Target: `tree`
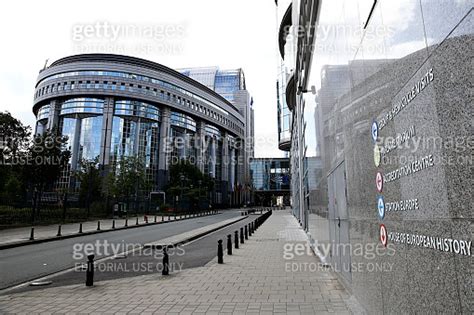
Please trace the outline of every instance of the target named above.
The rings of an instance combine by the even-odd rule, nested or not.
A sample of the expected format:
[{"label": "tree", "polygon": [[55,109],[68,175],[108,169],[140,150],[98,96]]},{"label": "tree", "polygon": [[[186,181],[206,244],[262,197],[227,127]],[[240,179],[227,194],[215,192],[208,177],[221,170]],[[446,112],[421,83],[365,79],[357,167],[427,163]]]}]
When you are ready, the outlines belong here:
[{"label": "tree", "polygon": [[79,199],[81,203],[86,205],[87,209],[87,218],[90,214],[90,206],[92,202],[96,201],[101,199],[101,186],[102,180],[100,172],[99,163],[99,156],[91,160],[81,159],[79,163],[79,169],[73,174],[80,183],[79,194]]},{"label": "tree", "polygon": [[17,179],[21,177],[22,170],[20,160],[21,155],[24,155],[27,150],[31,132],[30,127],[22,124],[19,120],[15,118],[8,112],[0,112],[0,191],[4,192],[3,197],[4,201],[10,202],[12,197],[23,194],[25,189],[24,184]]},{"label": "tree", "polygon": [[214,180],[209,176],[203,173],[193,164],[183,159],[178,162],[178,163],[171,165],[169,170],[170,178],[167,187],[166,186],[167,196],[172,197],[174,201],[178,195],[179,197],[181,208],[183,204],[183,199],[187,199],[190,205],[197,208],[203,199],[207,199],[208,194],[214,189]]},{"label": "tree", "polygon": [[119,160],[115,167],[115,172],[109,175],[107,182],[108,189],[115,197],[125,201],[128,209],[131,200],[135,200],[135,207],[137,212],[138,201],[141,194],[148,192],[150,189],[150,183],[146,180],[145,167],[141,158],[132,156],[130,157],[124,157]]},{"label": "tree", "polygon": [[28,181],[33,194],[32,201],[33,206],[32,213],[32,221],[35,221],[35,215],[39,217],[41,200],[43,193],[46,189],[52,189],[54,184],[59,177],[62,171],[69,162],[71,153],[66,148],[67,137],[58,135],[55,130],[47,130],[42,134],[36,135],[29,147],[25,157],[25,165],[23,174],[25,181]]}]

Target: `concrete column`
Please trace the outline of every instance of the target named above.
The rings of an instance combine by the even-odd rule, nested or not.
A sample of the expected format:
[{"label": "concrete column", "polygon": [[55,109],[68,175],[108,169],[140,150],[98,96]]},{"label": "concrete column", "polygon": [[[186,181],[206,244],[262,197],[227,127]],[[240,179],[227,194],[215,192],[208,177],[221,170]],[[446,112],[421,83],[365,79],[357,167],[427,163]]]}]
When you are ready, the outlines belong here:
[{"label": "concrete column", "polygon": [[210,145],[211,155],[210,153],[211,159],[211,163],[210,172],[212,173],[212,177],[215,178],[216,176],[216,140],[213,135],[210,141]]},{"label": "concrete column", "polygon": [[169,108],[166,107],[162,109],[161,117],[160,134],[159,154],[158,173],[158,185],[159,189],[163,189],[167,182],[168,172],[168,158],[171,148],[169,141],[170,135],[170,120],[171,112]]},{"label": "concrete column", "polygon": [[205,123],[202,121],[197,121],[197,128],[195,136],[196,158],[196,165],[202,173],[203,171],[204,173],[204,158],[205,150],[204,146],[205,140]]},{"label": "concrete column", "polygon": [[134,142],[134,155],[137,156],[139,155],[139,147],[140,135],[141,121],[139,117],[138,120],[136,123],[136,132]]},{"label": "concrete column", "polygon": [[229,143],[227,135],[227,133],[223,133],[222,148],[222,160],[221,164],[222,182],[221,190],[222,194],[222,201],[225,205],[229,203],[228,197],[229,187],[229,162],[230,164],[229,155]]},{"label": "concrete column", "polygon": [[230,165],[229,172],[230,172],[229,176],[230,188],[232,192],[234,191],[235,187],[234,188],[235,180],[235,159],[236,157],[235,152],[235,148],[231,148],[230,151]]},{"label": "concrete column", "polygon": [[52,100],[50,103],[50,108],[47,126],[47,129],[52,130],[56,128],[58,128],[59,122],[59,115],[61,104],[56,100]]},{"label": "concrete column", "polygon": [[102,125],[101,146],[99,159],[99,163],[104,166],[108,166],[110,163],[110,154],[112,135],[113,120],[114,108],[114,98],[106,98],[104,102],[103,121]]},{"label": "concrete column", "polygon": [[222,181],[227,182],[228,182],[229,178],[229,150],[229,144],[227,136],[227,133],[223,133],[222,146],[222,161],[221,165]]},{"label": "concrete column", "polygon": [[80,134],[82,122],[82,120],[76,114],[75,121],[76,119],[74,136],[72,140],[71,164],[71,170],[73,171],[77,170],[79,162],[79,158],[80,138]]}]

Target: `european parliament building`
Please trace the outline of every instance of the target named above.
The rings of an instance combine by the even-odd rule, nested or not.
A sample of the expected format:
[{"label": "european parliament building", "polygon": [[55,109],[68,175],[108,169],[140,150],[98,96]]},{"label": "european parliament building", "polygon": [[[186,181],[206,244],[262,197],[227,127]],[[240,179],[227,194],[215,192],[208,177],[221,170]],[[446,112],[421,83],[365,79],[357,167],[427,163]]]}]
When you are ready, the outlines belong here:
[{"label": "european parliament building", "polygon": [[192,78],[192,70],[179,72],[157,63],[133,57],[109,54],[82,54],[59,59],[40,72],[36,84],[33,111],[37,118],[36,133],[41,133],[47,129],[55,129],[68,138],[68,146],[72,154],[68,168],[58,183],[59,188],[68,188],[72,185],[70,173],[77,169],[81,159],[91,160],[98,157],[100,166],[112,172],[121,158],[128,156],[138,156],[143,158],[146,176],[155,191],[163,189],[167,182],[171,163],[183,159],[193,162],[203,173],[211,176],[216,182],[213,199],[220,204],[241,204],[246,202],[243,191],[248,177],[247,154],[252,154],[253,150],[244,150],[253,144],[248,139],[253,138],[253,114],[251,98],[245,88],[245,80],[242,70],[223,72],[218,76],[216,70],[211,84],[204,84]]}]

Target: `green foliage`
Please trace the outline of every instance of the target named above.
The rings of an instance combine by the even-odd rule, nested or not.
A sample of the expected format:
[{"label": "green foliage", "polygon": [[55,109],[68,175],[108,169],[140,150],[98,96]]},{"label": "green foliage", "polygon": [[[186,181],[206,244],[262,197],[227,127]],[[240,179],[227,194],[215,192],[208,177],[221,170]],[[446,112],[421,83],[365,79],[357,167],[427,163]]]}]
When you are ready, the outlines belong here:
[{"label": "green foliage", "polygon": [[[166,189],[167,195],[175,201],[177,196],[182,199],[180,202],[182,208],[182,203],[185,201],[187,205],[196,208],[203,200],[207,199],[209,192],[213,190],[214,186],[214,180],[209,176],[203,173],[194,165],[188,161],[182,160],[177,163],[172,165],[171,165],[169,170],[170,176],[169,183]],[[175,206],[180,207],[180,204]]]},{"label": "green foliage", "polygon": [[4,192],[1,197],[4,201],[9,202],[17,198],[18,195],[24,194],[25,187],[21,181],[23,166],[18,163],[20,157],[27,151],[30,138],[31,131],[29,126],[25,126],[8,112],[0,112],[0,191]]},{"label": "green foliage", "polygon": [[99,165],[99,156],[91,160],[81,159],[79,163],[79,169],[73,174],[80,183],[79,194],[79,198],[82,204],[89,204],[92,202],[102,199],[101,193],[102,179],[100,172]]},{"label": "green foliage", "polygon": [[139,157],[124,157],[118,162],[115,168],[115,173],[110,173],[107,179],[107,188],[110,193],[117,198],[129,201],[132,197],[137,198],[142,193],[147,193],[150,189],[150,184],[146,179],[145,168],[143,163]]},{"label": "green foliage", "polygon": [[2,192],[3,198],[6,201],[10,204],[19,202],[21,200],[22,190],[21,191],[22,185],[21,183],[16,176],[10,176],[7,180],[4,186],[4,188]]},{"label": "green foliage", "polygon": [[31,130],[29,126],[24,126],[20,121],[15,118],[8,112],[0,112],[0,157],[2,161],[7,160],[15,155],[19,152],[27,150]]},{"label": "green foliage", "polygon": [[28,149],[26,158],[27,162],[24,169],[24,176],[35,188],[41,191],[50,186],[58,179],[64,167],[68,164],[71,154],[66,148],[67,137],[58,135],[55,130],[46,130],[43,134],[37,135],[34,138]]}]

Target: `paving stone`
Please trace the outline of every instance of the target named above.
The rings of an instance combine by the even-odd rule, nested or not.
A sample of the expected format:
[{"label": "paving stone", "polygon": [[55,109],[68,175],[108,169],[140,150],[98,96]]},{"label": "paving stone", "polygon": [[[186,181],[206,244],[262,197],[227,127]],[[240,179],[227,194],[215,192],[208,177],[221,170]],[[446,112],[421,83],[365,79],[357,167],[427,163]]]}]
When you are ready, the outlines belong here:
[{"label": "paving stone", "polygon": [[82,285],[73,285],[0,296],[0,310],[1,314],[24,313],[30,315],[34,313],[101,313],[182,314],[315,314],[350,314],[350,310],[346,302],[350,296],[331,271],[322,269],[314,271],[308,269],[291,271],[286,270],[287,263],[318,263],[317,258],[310,254],[296,255],[291,259],[285,259],[285,245],[302,241],[306,236],[293,216],[284,211],[276,211],[247,241],[234,251],[234,255],[225,257],[225,264],[217,264],[216,258],[203,267],[184,270],[169,277],[158,275],[149,275],[123,279],[118,279],[100,282],[93,288],[86,288]]}]

